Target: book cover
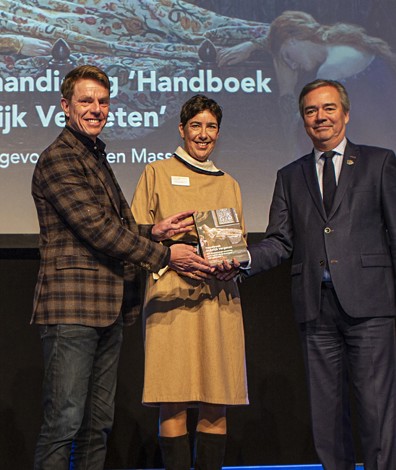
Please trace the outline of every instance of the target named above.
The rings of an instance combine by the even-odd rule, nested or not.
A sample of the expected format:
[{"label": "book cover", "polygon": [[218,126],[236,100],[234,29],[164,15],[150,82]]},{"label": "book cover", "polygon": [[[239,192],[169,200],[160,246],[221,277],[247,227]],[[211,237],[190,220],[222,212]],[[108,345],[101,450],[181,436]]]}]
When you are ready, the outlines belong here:
[{"label": "book cover", "polygon": [[243,232],[235,208],[222,208],[213,210],[198,212],[194,214],[194,220],[197,231],[202,256],[206,257],[211,265],[215,265],[222,262],[225,259],[231,262],[235,258],[242,264],[248,262],[249,259],[246,242],[243,236]]}]

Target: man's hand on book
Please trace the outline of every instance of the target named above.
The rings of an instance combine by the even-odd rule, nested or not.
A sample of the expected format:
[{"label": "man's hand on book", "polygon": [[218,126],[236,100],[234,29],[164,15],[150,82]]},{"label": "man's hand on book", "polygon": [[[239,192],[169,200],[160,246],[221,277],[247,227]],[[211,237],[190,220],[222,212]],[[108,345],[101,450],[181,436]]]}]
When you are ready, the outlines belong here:
[{"label": "man's hand on book", "polygon": [[216,267],[215,275],[217,279],[224,281],[228,281],[233,279],[239,275],[240,273],[239,269],[240,265],[240,263],[234,258],[232,262],[233,263],[231,263],[226,260],[225,260],[221,263],[219,263]]}]

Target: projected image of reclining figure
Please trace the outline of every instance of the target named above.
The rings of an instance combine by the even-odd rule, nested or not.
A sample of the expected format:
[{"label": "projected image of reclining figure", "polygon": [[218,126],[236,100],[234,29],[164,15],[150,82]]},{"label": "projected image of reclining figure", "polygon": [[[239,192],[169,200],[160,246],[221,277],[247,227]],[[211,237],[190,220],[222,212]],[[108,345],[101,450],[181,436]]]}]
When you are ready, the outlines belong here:
[{"label": "projected image of reclining figure", "polygon": [[[384,40],[371,36],[360,26],[342,23],[323,25],[317,22],[310,14],[300,11],[285,11],[271,23],[267,40],[267,46],[272,55],[278,85],[282,114],[285,118],[284,127],[288,135],[295,134],[299,119],[296,90],[301,89],[301,81],[318,78],[338,80],[348,88],[351,100],[354,105],[351,110],[352,119],[348,129],[351,138],[392,148],[396,148],[396,139],[394,135],[396,96],[394,89],[396,82],[396,55]],[[373,117],[367,126],[367,116]]]},{"label": "projected image of reclining figure", "polygon": [[[291,148],[298,152],[298,114],[296,92],[304,81],[319,77],[341,80],[348,88],[355,106],[352,110],[353,117],[350,135],[360,140],[367,138],[370,143],[380,140],[382,146],[396,147],[391,127],[395,116],[388,116],[396,107],[396,96],[393,91],[395,83],[395,56],[386,41],[368,35],[360,26],[339,23],[329,26],[318,23],[310,14],[300,11],[285,11],[270,24],[224,16],[182,0],[123,0],[115,2],[104,0],[82,0],[77,3],[61,0],[0,0],[0,28],[7,39],[0,39],[0,54],[9,54],[0,64],[2,74],[40,74],[47,69],[51,57],[47,47],[62,38],[69,45],[74,65],[82,65],[88,62],[99,66],[111,76],[120,76],[120,94],[112,102],[131,103],[132,109],[143,111],[166,105],[168,116],[175,116],[185,96],[173,90],[163,93],[150,90],[138,91],[135,84],[128,81],[130,71],[156,72],[157,76],[190,78],[196,74],[199,51],[203,41],[208,38],[215,47],[213,65],[221,69],[243,63],[260,51],[273,58],[274,68],[267,72],[276,79],[271,82],[271,89],[279,94],[282,120]],[[368,112],[377,117],[368,134],[364,134],[365,124],[361,121]],[[28,41],[41,40],[41,47],[24,47],[21,39]],[[14,48],[5,52],[1,41],[14,42]]]}]

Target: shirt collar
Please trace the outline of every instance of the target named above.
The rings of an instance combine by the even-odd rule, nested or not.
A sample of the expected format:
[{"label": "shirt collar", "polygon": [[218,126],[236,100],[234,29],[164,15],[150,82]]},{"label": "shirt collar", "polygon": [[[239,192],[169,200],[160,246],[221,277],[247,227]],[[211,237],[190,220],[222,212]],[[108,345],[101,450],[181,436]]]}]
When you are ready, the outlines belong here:
[{"label": "shirt collar", "polygon": [[217,173],[222,170],[220,170],[214,165],[213,161],[209,160],[204,161],[206,162],[201,162],[195,159],[188,154],[183,148],[179,146],[176,150],[175,153],[179,158],[185,161],[190,165],[204,171],[212,173]]},{"label": "shirt collar", "polygon": [[[344,139],[333,149],[332,150],[338,155],[344,155],[345,149],[347,144],[347,140],[345,136]],[[324,152],[315,148],[314,147],[315,161],[317,162],[319,161],[323,153]]]},{"label": "shirt collar", "polygon": [[66,128],[85,146],[89,151],[93,153],[96,158],[99,159],[105,153],[105,149],[106,145],[101,139],[97,138],[95,142],[93,140],[77,131],[68,125],[66,125]]}]

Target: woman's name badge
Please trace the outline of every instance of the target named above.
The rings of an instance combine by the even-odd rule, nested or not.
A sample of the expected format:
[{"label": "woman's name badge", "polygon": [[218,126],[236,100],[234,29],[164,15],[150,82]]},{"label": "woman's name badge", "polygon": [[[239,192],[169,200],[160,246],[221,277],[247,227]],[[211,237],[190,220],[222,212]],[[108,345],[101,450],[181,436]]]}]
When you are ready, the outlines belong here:
[{"label": "woman's name badge", "polygon": [[171,176],[171,183],[172,185],[181,186],[190,186],[190,181],[189,177],[175,176]]}]

